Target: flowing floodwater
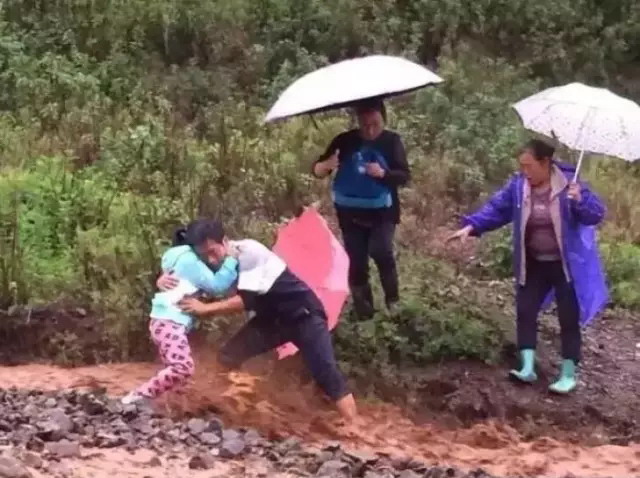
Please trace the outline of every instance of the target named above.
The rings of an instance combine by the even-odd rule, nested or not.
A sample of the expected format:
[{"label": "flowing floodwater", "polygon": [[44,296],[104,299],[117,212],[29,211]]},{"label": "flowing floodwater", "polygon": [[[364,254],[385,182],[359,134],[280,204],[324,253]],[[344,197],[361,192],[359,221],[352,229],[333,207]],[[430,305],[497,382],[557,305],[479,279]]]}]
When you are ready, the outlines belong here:
[{"label": "flowing floodwater", "polygon": [[[196,412],[205,409],[216,409],[227,423],[237,426],[252,426],[271,439],[294,434],[310,443],[321,443],[339,438],[345,445],[398,456],[409,456],[429,463],[454,466],[466,469],[481,467],[496,475],[529,477],[562,476],[571,473],[579,477],[640,477],[640,445],[588,447],[567,443],[544,437],[526,443],[515,430],[506,425],[495,422],[487,422],[463,429],[449,430],[433,424],[415,425],[400,407],[381,403],[361,403],[362,426],[355,432],[347,435],[343,432],[337,415],[311,384],[302,385],[298,375],[275,373],[271,364],[259,374],[238,372],[228,373],[218,370],[212,357],[201,357],[195,379],[182,394],[171,397],[159,404],[170,413]],[[7,387],[49,390],[104,387],[112,394],[123,394],[147,378],[157,369],[157,365],[148,363],[126,363],[66,369],[43,365],[31,365],[0,368],[0,383]],[[143,470],[140,465],[148,459],[143,450],[130,455],[123,451],[110,450],[84,460],[81,466],[93,477],[110,476],[116,471],[128,469],[122,476],[171,476],[171,469],[166,467],[159,471]],[[230,469],[220,470],[220,476],[231,473]]]}]

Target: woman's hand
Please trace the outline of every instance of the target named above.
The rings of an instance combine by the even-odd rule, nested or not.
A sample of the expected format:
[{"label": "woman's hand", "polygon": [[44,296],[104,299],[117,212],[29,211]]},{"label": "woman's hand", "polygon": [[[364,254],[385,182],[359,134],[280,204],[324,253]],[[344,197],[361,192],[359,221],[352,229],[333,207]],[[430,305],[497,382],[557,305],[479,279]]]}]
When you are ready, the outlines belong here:
[{"label": "woman's hand", "polygon": [[209,304],[204,303],[197,299],[192,297],[187,297],[178,302],[178,305],[182,311],[188,314],[199,316],[206,315],[209,309]]},{"label": "woman's hand", "polygon": [[454,240],[460,240],[460,242],[464,244],[473,231],[473,226],[469,225],[461,229],[460,229],[447,237],[446,242],[450,242]]},{"label": "woman's hand", "polygon": [[156,284],[159,290],[163,291],[167,291],[173,289],[177,287],[179,283],[179,279],[171,273],[163,273],[158,279]]},{"label": "woman's hand", "polygon": [[568,188],[567,197],[571,200],[578,202],[578,203],[581,202],[582,198],[581,192],[581,188],[580,184],[576,182],[572,182],[569,186]]},{"label": "woman's hand", "polygon": [[241,253],[240,248],[238,245],[227,240],[225,240],[225,247],[227,256],[231,257],[235,259],[239,259],[240,253]]},{"label": "woman's hand", "polygon": [[317,176],[322,177],[326,176],[332,172],[338,167],[339,163],[339,157],[340,151],[338,148],[330,157],[323,161],[316,163],[314,167],[314,172]]},{"label": "woman's hand", "polygon": [[376,162],[368,162],[365,167],[366,173],[370,176],[374,178],[381,179],[385,176],[385,170]]}]

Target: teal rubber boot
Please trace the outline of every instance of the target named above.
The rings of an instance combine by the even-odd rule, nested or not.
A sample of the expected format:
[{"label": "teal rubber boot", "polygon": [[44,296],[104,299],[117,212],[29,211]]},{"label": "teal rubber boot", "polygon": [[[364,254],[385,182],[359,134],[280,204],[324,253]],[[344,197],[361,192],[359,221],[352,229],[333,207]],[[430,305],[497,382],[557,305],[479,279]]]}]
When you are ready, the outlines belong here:
[{"label": "teal rubber boot", "polygon": [[554,383],[550,385],[549,390],[554,393],[561,394],[567,394],[574,390],[577,386],[576,371],[576,363],[572,360],[566,359],[562,361],[560,378]]},{"label": "teal rubber boot", "polygon": [[521,370],[511,370],[509,375],[520,381],[526,383],[532,383],[537,380],[537,376],[534,370],[535,364],[535,350],[531,349],[524,349],[520,351],[521,357]]}]

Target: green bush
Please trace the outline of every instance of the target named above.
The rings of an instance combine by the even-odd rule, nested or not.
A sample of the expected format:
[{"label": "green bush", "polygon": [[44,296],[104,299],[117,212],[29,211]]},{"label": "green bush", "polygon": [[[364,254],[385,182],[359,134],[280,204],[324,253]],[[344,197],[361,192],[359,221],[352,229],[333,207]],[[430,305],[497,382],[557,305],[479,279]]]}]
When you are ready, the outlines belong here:
[{"label": "green bush", "polygon": [[[365,53],[399,54],[435,67],[446,83],[390,103],[390,125],[404,137],[415,177],[408,213],[424,219],[439,200],[465,211],[514,170],[513,155],[525,135],[509,104],[543,86],[580,79],[640,98],[638,86],[640,7],[632,0],[609,4],[568,0],[539,2],[483,0],[472,5],[456,0],[365,1],[361,0],[267,0],[262,2],[207,0],[29,2],[13,0],[0,5],[0,307],[72,297],[105,317],[105,326],[125,358],[146,336],[146,315],[161,252],[175,225],[199,215],[222,217],[232,235],[249,235],[270,243],[275,226],[303,203],[326,196],[326,186],[309,178],[308,167],[335,134],[350,125],[341,115],[317,115],[317,128],[306,117],[267,127],[262,122],[267,107],[291,80],[322,65]],[[343,323],[341,348],[346,357],[416,363],[461,356],[491,360],[502,337],[491,319],[507,315],[453,273],[417,261],[414,250],[402,262],[406,301],[396,322],[379,317],[366,324]],[[611,222],[602,232],[610,243],[605,254],[618,303],[635,307],[633,250],[615,242],[636,243],[640,233],[636,203],[637,165],[619,166],[591,160],[586,171],[610,204]],[[510,252],[505,233],[488,238],[487,271],[503,278],[510,274]],[[416,220],[423,229],[441,226]]]},{"label": "green bush", "polygon": [[[410,254],[402,258],[401,264],[403,281],[403,300],[396,315],[390,317],[383,311],[370,320],[360,322],[352,317],[341,322],[336,334],[336,344],[339,356],[353,372],[358,372],[358,364],[365,365],[363,373],[389,365],[419,366],[443,360],[465,358],[493,362],[499,358],[511,319],[500,307],[501,301],[489,292],[490,288],[456,276],[448,264],[421,258]],[[475,288],[473,293],[462,292]]]},{"label": "green bush", "polygon": [[639,286],[640,278],[640,246],[623,243],[605,243],[601,245],[602,255],[606,266],[607,274],[611,289],[613,304],[630,309],[640,310],[640,290]]}]

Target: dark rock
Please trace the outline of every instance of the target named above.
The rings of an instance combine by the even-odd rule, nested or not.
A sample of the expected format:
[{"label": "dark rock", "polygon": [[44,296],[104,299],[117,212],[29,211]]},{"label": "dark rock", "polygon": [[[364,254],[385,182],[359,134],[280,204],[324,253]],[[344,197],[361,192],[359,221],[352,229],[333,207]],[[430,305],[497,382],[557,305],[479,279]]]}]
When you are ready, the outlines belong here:
[{"label": "dark rock", "polygon": [[30,417],[30,418],[35,417],[40,413],[40,409],[34,404],[30,403],[25,406],[22,411],[23,416]]},{"label": "dark rock", "polygon": [[45,442],[37,437],[32,437],[26,444],[26,449],[34,452],[38,452],[38,453],[43,451],[45,447]]},{"label": "dark rock", "polygon": [[285,457],[281,460],[279,464],[281,468],[289,469],[289,470],[296,467],[300,465],[300,458],[293,455]]},{"label": "dark rock", "polygon": [[135,404],[136,410],[137,410],[137,414],[141,416],[150,417],[154,416],[155,412],[152,402],[149,400],[143,400]]},{"label": "dark rock", "polygon": [[95,416],[104,414],[107,410],[105,404],[99,401],[93,396],[81,396],[80,400],[83,411],[88,415]]},{"label": "dark rock", "polygon": [[281,455],[276,451],[271,449],[267,450],[266,449],[264,456],[269,460],[273,462],[277,462],[281,459]]},{"label": "dark rock", "polygon": [[363,478],[394,478],[394,474],[388,471],[366,471],[363,476]]},{"label": "dark rock", "polygon": [[190,459],[188,465],[190,469],[195,470],[207,470],[212,469],[215,465],[216,461],[216,457],[209,453],[203,453],[195,456]]},{"label": "dark rock", "polygon": [[37,433],[37,437],[46,442],[58,441],[64,438],[66,434],[63,432],[58,424],[50,420],[38,423],[37,426],[39,430]]},{"label": "dark rock", "polygon": [[4,420],[0,420],[0,432],[8,432],[12,431],[14,427],[8,422]]},{"label": "dark rock", "polygon": [[219,444],[222,441],[220,437],[215,433],[208,432],[204,432],[199,435],[199,439],[203,444],[207,445],[211,445],[211,446]]},{"label": "dark rock", "polygon": [[44,402],[44,406],[48,408],[53,408],[58,406],[58,403],[56,399],[52,397],[50,398],[49,398]]},{"label": "dark rock", "polygon": [[424,478],[454,478],[456,473],[454,469],[435,466],[427,470],[424,474]]},{"label": "dark rock", "polygon": [[62,438],[71,432],[74,428],[74,424],[72,420],[62,408],[55,408],[46,413],[48,417],[50,423],[56,426],[51,428],[57,427],[57,432],[60,436]]},{"label": "dark rock", "polygon": [[238,437],[239,438],[228,439],[224,439],[219,451],[220,457],[225,458],[234,458],[242,454],[246,448],[246,444],[242,438]]},{"label": "dark rock", "polygon": [[181,433],[180,430],[176,429],[171,429],[173,430],[168,430],[163,433],[164,437],[170,441],[176,442],[180,440]]},{"label": "dark rock", "polygon": [[187,423],[187,427],[189,431],[192,435],[198,435],[205,432],[208,426],[207,422],[205,420],[197,418],[191,418]]},{"label": "dark rock", "polygon": [[37,432],[37,428],[31,425],[23,424],[18,427],[18,428],[13,434],[12,441],[15,443],[25,444],[29,442],[33,438]]},{"label": "dark rock", "polygon": [[130,426],[126,423],[120,418],[115,418],[117,419],[112,420],[109,425],[113,432],[116,433],[126,432],[130,430]]},{"label": "dark rock", "polygon": [[253,429],[250,429],[246,431],[244,435],[244,439],[247,445],[251,446],[255,446],[261,443],[263,440],[261,436],[257,431]]},{"label": "dark rock", "polygon": [[223,430],[221,435],[223,440],[229,440],[241,438],[241,433],[233,429],[227,429]]},{"label": "dark rock", "polygon": [[146,464],[147,466],[152,467],[160,467],[162,466],[162,462],[158,456],[153,456]]},{"label": "dark rock", "polygon": [[341,445],[340,442],[334,441],[330,442],[328,442],[323,449],[324,450],[328,451],[335,452],[339,451],[341,449]]},{"label": "dark rock", "polygon": [[224,429],[224,423],[219,418],[215,417],[212,417],[208,419],[208,426],[206,431],[215,433],[222,434],[222,433]]},{"label": "dark rock", "polygon": [[398,478],[421,478],[420,475],[412,470],[411,470],[408,469],[401,472]]},{"label": "dark rock", "polygon": [[493,477],[484,470],[480,468],[468,472],[470,473],[466,474],[467,478],[491,478]]},{"label": "dark rock", "polygon": [[52,455],[58,458],[62,458],[81,457],[81,452],[80,445],[76,442],[71,442],[67,440],[63,440],[59,442],[49,443],[46,444],[46,450]]},{"label": "dark rock", "polygon": [[98,432],[96,435],[96,442],[98,447],[105,448],[113,448],[124,445],[127,440],[120,436],[108,433],[102,432]]},{"label": "dark rock", "polygon": [[277,445],[278,452],[282,454],[286,454],[290,452],[299,450],[301,446],[301,441],[294,437],[289,437]]},{"label": "dark rock", "polygon": [[345,455],[351,458],[360,463],[367,464],[374,464],[379,461],[379,457],[374,453],[363,451],[350,451],[345,453]]},{"label": "dark rock", "polygon": [[148,421],[144,420],[138,419],[130,425],[132,429],[146,436],[152,436],[155,432],[154,428],[150,425]]},{"label": "dark rock", "polygon": [[57,401],[57,408],[63,411],[68,411],[72,409],[73,408],[67,399],[63,396],[58,396]]},{"label": "dark rock", "polygon": [[346,463],[336,460],[331,460],[322,464],[316,473],[317,476],[332,476],[330,477],[339,476],[348,476],[350,472],[349,467]]},{"label": "dark rock", "polygon": [[43,464],[43,460],[38,454],[31,452],[25,452],[22,457],[22,461],[26,466],[31,468],[38,469],[42,468]]},{"label": "dark rock", "polygon": [[412,460],[411,457],[405,456],[397,456],[392,459],[392,467],[400,471],[404,470],[409,468],[409,464],[410,464]]},{"label": "dark rock", "polygon": [[[106,411],[111,414],[122,414],[124,411],[125,407],[119,400],[109,400],[106,405]],[[137,411],[137,410],[134,405],[132,410]]]},{"label": "dark rock", "polygon": [[317,464],[318,463],[323,463],[327,461],[333,460],[335,457],[335,453],[328,451],[321,451],[316,457]]},{"label": "dark rock", "polygon": [[120,403],[121,408],[121,412],[120,412],[126,419],[131,420],[139,415],[138,408],[135,404],[121,405]]},{"label": "dark rock", "polygon": [[[299,450],[298,454],[300,457],[307,458],[318,458],[322,452],[321,450],[315,447],[311,446],[304,446]],[[333,454],[329,453],[332,458]],[[326,459],[322,461],[327,461],[327,459]],[[323,453],[327,453],[329,452],[325,452]]]}]

